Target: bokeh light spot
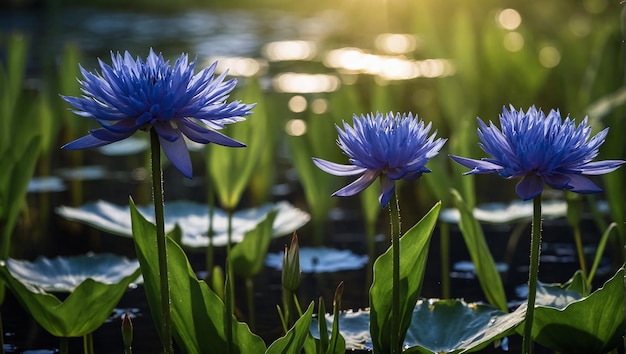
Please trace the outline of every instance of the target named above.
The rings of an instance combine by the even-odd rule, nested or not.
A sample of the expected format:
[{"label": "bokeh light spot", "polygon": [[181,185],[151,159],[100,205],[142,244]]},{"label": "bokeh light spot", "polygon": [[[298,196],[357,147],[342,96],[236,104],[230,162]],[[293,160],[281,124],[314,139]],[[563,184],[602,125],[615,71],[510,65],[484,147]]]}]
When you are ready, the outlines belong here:
[{"label": "bokeh light spot", "polygon": [[307,107],[307,101],[305,97],[300,95],[296,95],[291,98],[288,102],[288,107],[292,112],[299,113],[305,111]]},{"label": "bokeh light spot", "polygon": [[521,50],[524,46],[524,39],[522,35],[518,32],[510,32],[505,34],[503,41],[504,48],[511,52],[516,52]]},{"label": "bokeh light spot", "polygon": [[539,54],[539,58],[540,62],[543,66],[547,68],[551,68],[555,67],[560,63],[561,55],[559,51],[555,47],[551,46],[545,46],[540,50]]},{"label": "bokeh light spot", "polygon": [[301,136],[305,134],[307,129],[306,123],[304,120],[300,119],[290,119],[286,124],[285,129],[286,133],[290,135],[291,136]]},{"label": "bokeh light spot", "polygon": [[506,8],[499,12],[496,17],[496,20],[499,26],[507,30],[514,30],[518,28],[521,24],[522,20],[521,16],[518,11],[510,8]]}]

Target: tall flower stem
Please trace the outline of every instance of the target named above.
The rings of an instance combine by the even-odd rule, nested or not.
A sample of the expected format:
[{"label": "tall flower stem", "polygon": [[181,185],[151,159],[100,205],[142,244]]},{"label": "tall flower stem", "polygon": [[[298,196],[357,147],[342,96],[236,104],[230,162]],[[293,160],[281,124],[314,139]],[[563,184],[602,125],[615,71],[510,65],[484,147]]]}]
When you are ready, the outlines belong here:
[{"label": "tall flower stem", "polygon": [[450,275],[449,253],[450,255],[449,246],[449,224],[443,221],[440,225],[440,243],[441,265],[441,278],[442,298],[446,299],[450,299],[450,280],[449,273]]},{"label": "tall flower stem", "polygon": [[232,327],[233,325],[232,318],[234,314],[234,304],[233,273],[231,265],[231,257],[230,259],[231,252],[232,230],[232,226],[233,212],[232,208],[228,208],[228,231],[226,265],[226,272],[225,297],[226,314],[225,320],[227,340],[227,354],[233,353],[233,338]]},{"label": "tall flower stem", "polygon": [[150,131],[151,137],[151,153],[152,175],[153,193],[156,229],[157,247],[159,263],[161,310],[161,317],[162,323],[161,334],[161,338],[164,349],[164,353],[168,354],[173,353],[172,326],[171,318],[169,277],[167,265],[167,247],[165,231],[164,214],[163,185],[160,155],[161,151],[159,139],[155,129],[153,127]]},{"label": "tall flower stem", "polygon": [[526,311],[523,335],[523,354],[528,354],[532,353],[532,326],[534,315],[534,311],[536,295],[538,275],[539,262],[541,239],[541,226],[542,222],[541,217],[541,193],[533,199],[533,215],[531,239],[531,248],[529,270],[528,293],[527,307]]},{"label": "tall flower stem", "polygon": [[392,252],[392,314],[391,349],[391,354],[401,353],[402,347],[399,336],[400,328],[400,273],[399,269],[400,265],[400,243],[399,245],[401,231],[400,226],[400,219],[399,202],[397,194],[395,192],[395,201],[393,200],[389,203],[391,226]]}]

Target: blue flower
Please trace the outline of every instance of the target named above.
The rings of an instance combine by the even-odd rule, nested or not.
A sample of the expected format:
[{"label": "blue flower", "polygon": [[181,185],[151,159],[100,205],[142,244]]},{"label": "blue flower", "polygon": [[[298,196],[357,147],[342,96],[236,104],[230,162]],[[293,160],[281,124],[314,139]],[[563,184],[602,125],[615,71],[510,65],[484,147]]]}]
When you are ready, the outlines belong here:
[{"label": "blue flower", "polygon": [[591,130],[586,118],[577,126],[569,116],[563,121],[558,110],[551,110],[547,116],[532,105],[527,112],[517,111],[511,106],[508,112],[505,106],[500,117],[501,131],[490,121],[488,127],[480,118],[478,132],[481,142],[480,147],[492,157],[477,160],[451,155],[452,159],[462,165],[472,169],[464,174],[474,174],[497,173],[504,178],[523,178],[516,186],[517,195],[524,200],[529,200],[541,194],[544,183],[555,189],[568,190],[578,193],[594,193],[602,190],[584,175],[599,175],[612,172],[626,162],[620,160],[592,161],[598,154],[598,148],[603,143],[608,132],[608,128],[590,138]]},{"label": "blue flower", "polygon": [[125,139],[139,130],[147,131],[155,129],[164,152],[167,157],[177,169],[189,179],[192,175],[192,168],[189,153],[182,135],[195,142],[203,144],[214,143],[231,147],[241,147],[245,145],[216,131],[228,124],[244,120],[254,106],[243,104],[238,101],[226,103],[229,94],[237,84],[235,79],[224,81],[225,73],[214,79],[216,63],[194,75],[195,60],[188,64],[188,56],[184,53],[176,61],[173,67],[160,55],[156,55],[151,48],[145,63],[138,57],[135,61],[128,52],[115,55],[111,53],[112,67],[99,60],[101,72],[91,73],[80,67],[84,79],[80,81],[83,93],[82,97],[60,96],[67,102],[76,108],[72,111],[82,117],[95,119],[102,127],[91,131],[90,134],[64,145],[62,149],[74,150],[101,146]]},{"label": "blue flower", "polygon": [[437,155],[447,139],[435,139],[436,132],[428,136],[432,124],[426,125],[411,114],[388,113],[384,116],[380,113],[357,116],[353,116],[353,127],[343,121],[344,130],[337,126],[338,136],[337,143],[344,153],[349,157],[349,162],[353,165],[343,165],[317,158],[313,158],[314,164],[325,172],[339,176],[362,174],[359,178],[347,186],[333,193],[333,196],[352,196],[368,187],[376,178],[381,177],[381,191],[378,199],[383,208],[388,204],[395,189],[395,181],[400,179],[413,180],[421,177],[422,173],[431,172],[425,165],[429,159]]}]

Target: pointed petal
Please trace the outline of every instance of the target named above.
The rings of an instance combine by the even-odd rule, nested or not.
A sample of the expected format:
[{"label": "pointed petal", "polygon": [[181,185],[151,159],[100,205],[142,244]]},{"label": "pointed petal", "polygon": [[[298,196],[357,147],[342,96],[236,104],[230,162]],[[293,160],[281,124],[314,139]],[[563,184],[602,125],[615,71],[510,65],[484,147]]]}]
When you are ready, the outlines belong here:
[{"label": "pointed petal", "polygon": [[584,194],[595,193],[600,192],[603,190],[599,187],[589,179],[581,175],[569,175],[570,179],[568,186],[569,190],[573,192]]},{"label": "pointed petal", "polygon": [[312,158],[314,164],[319,168],[325,172],[338,176],[343,176],[354,175],[365,172],[368,169],[352,165],[347,165],[339,164],[317,158]]},{"label": "pointed petal", "polygon": [[202,144],[215,143],[219,145],[230,147],[245,147],[246,145],[214,130],[204,128],[194,123],[185,121],[181,121],[178,127],[183,134],[193,141]]},{"label": "pointed petal", "polygon": [[366,188],[378,177],[379,173],[376,171],[371,171],[367,170],[363,175],[353,182],[345,187],[339,190],[332,194],[332,196],[351,196],[356,194],[360,192]]},{"label": "pointed petal", "polygon": [[473,169],[463,174],[473,174],[478,173],[480,174],[497,172],[502,171],[503,167],[499,165],[483,160],[478,160],[461,157],[453,155],[449,155],[449,157],[458,163],[464,166]]},{"label": "pointed petal", "polygon": [[554,174],[556,175],[547,176],[543,176],[543,181],[551,187],[558,190],[566,189],[570,181],[570,177],[569,175],[559,174]]},{"label": "pointed petal", "polygon": [[539,176],[535,175],[527,175],[516,185],[516,191],[519,197],[523,200],[529,200],[541,194],[543,190],[543,180]]},{"label": "pointed petal", "polygon": [[188,178],[192,178],[192,166],[190,156],[187,147],[183,138],[181,137],[173,141],[168,140],[159,136],[159,140],[165,154],[168,159],[184,176]]},{"label": "pointed petal", "polygon": [[386,177],[383,177],[381,183],[381,192],[379,196],[379,201],[381,205],[383,208],[387,206],[388,205],[393,194],[395,189],[395,181]]},{"label": "pointed petal", "polygon": [[618,160],[605,160],[603,161],[590,162],[582,166],[579,171],[583,174],[588,175],[598,175],[605,174],[611,172],[615,170],[625,163],[626,161]]},{"label": "pointed petal", "polygon": [[89,134],[73,141],[62,146],[61,149],[68,150],[75,150],[88,148],[97,147],[105,145],[112,143],[112,141],[108,141],[99,139]]}]

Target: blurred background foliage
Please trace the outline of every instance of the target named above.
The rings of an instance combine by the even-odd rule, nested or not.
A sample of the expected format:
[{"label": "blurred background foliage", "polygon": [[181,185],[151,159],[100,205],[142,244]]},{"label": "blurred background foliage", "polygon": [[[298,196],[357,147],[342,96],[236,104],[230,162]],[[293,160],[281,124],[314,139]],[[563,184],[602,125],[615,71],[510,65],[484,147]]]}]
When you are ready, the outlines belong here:
[{"label": "blurred background foliage", "polygon": [[[327,221],[331,207],[357,207],[358,198],[329,199],[325,196],[351,180],[329,179],[310,165],[309,155],[339,161],[345,159],[335,145],[334,124],[351,120],[351,115],[377,111],[412,111],[438,129],[438,136],[450,138],[445,150],[428,164],[433,171],[420,182],[401,184],[399,190],[411,213],[403,213],[407,225],[411,225],[438,199],[448,203],[450,187],[458,189],[469,206],[491,201],[515,200],[513,182],[497,178],[460,176],[464,169],[450,163],[447,153],[476,157],[484,156],[477,143],[476,117],[496,122],[503,105],[526,109],[533,104],[547,111],[556,108],[580,121],[588,114],[596,132],[607,125],[612,128],[599,156],[604,159],[624,159],[624,84],[623,5],[617,1],[601,0],[526,2],[491,0],[471,1],[449,0],[323,0],[315,1],[255,0],[201,1],[136,0],[131,2],[119,0],[13,0],[0,3],[0,61],[4,64],[13,57],[8,43],[17,35],[28,43],[20,90],[33,99],[19,101],[25,114],[38,116],[42,139],[41,156],[37,175],[53,175],[56,168],[99,162],[97,151],[63,153],[56,148],[87,131],[87,122],[71,114],[56,94],[78,95],[78,61],[89,71],[96,69],[98,57],[109,63],[109,51],[127,51],[143,57],[151,46],[171,59],[186,51],[198,58],[200,67],[217,58],[239,78],[240,88],[232,97],[260,101],[259,112],[267,118],[263,154],[258,158],[263,170],[253,174],[241,204],[259,204],[267,200],[287,197],[313,214],[314,242],[319,243],[330,230]],[[600,198],[607,198],[612,208],[611,219],[624,224],[624,169],[597,180],[612,190]],[[72,185],[71,203],[77,206],[85,197],[80,186]],[[194,157],[194,165],[206,163],[200,154]],[[173,186],[172,195],[182,191]]]}]

